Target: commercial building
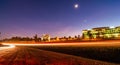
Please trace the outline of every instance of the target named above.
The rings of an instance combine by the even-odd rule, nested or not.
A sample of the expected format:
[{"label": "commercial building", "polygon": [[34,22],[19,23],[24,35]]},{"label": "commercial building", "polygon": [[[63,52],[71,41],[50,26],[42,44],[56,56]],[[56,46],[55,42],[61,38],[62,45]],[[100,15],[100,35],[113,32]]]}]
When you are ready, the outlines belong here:
[{"label": "commercial building", "polygon": [[116,27],[103,27],[93,28],[90,30],[83,30],[82,33],[82,38],[85,39],[120,39],[120,26]]}]

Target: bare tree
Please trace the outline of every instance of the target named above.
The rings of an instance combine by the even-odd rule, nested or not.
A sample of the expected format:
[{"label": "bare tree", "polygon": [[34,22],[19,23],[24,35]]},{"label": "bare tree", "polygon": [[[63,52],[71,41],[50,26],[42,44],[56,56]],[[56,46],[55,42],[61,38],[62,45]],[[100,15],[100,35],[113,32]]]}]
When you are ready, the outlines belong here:
[{"label": "bare tree", "polygon": [[35,34],[34,39],[35,42],[38,42],[38,38],[37,34]]}]

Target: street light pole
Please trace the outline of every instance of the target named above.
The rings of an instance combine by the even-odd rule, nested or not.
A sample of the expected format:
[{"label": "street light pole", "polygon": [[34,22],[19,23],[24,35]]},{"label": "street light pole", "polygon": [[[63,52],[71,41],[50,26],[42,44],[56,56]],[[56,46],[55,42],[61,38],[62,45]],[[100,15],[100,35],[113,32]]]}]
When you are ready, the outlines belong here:
[{"label": "street light pole", "polygon": [[[0,39],[1,37],[1,31],[0,33]],[[0,40],[0,46],[1,44],[1,38]]]},{"label": "street light pole", "polygon": [[0,34],[0,43],[2,41],[1,38],[1,31]]}]

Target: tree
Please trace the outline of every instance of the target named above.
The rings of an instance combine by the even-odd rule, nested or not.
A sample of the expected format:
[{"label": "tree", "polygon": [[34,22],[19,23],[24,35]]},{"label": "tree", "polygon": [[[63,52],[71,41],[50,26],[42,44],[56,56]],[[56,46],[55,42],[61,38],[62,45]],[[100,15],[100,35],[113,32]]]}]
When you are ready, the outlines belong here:
[{"label": "tree", "polygon": [[80,39],[80,35],[78,35],[79,40]]},{"label": "tree", "polygon": [[68,37],[65,36],[62,38],[66,39]]},{"label": "tree", "polygon": [[91,31],[88,31],[87,34],[89,37],[89,39],[92,39],[93,37]]},{"label": "tree", "polygon": [[38,38],[37,34],[35,34],[34,39],[35,42],[38,42]]},{"label": "tree", "polygon": [[67,38],[71,39],[73,37],[70,36]]},{"label": "tree", "polygon": [[86,34],[82,33],[82,39],[85,39],[85,35]]},{"label": "tree", "polygon": [[75,38],[79,38],[76,36],[75,34]]}]

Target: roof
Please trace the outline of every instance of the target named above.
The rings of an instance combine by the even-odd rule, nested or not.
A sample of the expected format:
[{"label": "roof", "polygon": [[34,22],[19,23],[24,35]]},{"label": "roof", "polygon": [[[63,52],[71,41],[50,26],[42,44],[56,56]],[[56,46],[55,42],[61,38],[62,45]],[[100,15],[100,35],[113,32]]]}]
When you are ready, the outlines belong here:
[{"label": "roof", "polygon": [[108,27],[96,27],[98,28],[93,28],[91,29],[95,30],[98,29],[96,30],[101,29],[111,29]]}]

